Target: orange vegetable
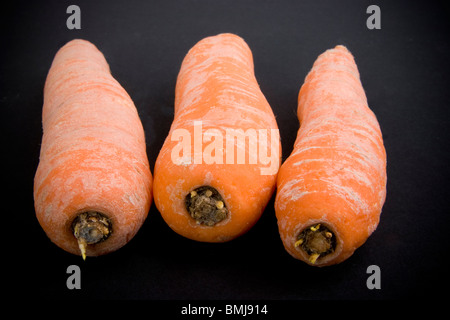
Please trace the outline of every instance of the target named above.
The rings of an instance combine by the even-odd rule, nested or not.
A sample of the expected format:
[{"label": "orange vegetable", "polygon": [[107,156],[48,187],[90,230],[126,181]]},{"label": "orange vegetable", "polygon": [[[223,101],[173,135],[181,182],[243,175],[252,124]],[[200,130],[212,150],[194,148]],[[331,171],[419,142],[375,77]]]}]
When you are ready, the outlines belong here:
[{"label": "orange vegetable", "polygon": [[90,42],[82,40],[73,40],[62,47],[55,56],[47,77],[44,90],[44,102],[42,114],[43,134],[39,163],[34,182],[34,196],[37,219],[49,238],[57,245],[70,253],[93,256],[109,253],[123,246],[135,235],[146,218],[152,199],[152,178],[147,158],[144,131],[134,104],[128,94],[112,76],[107,63],[101,52]]},{"label": "orange vegetable", "polygon": [[301,88],[298,99],[298,115],[300,126],[292,153],[281,166],[278,176],[275,207],[280,236],[287,251],[294,257],[316,266],[324,266],[339,263],[351,256],[356,249],[361,246],[377,227],[386,195],[386,155],[379,125],[375,116],[368,106],[366,96],[359,78],[359,72],[351,54],[344,46],[338,46],[319,56]]},{"label": "orange vegetable", "polygon": [[257,222],[274,191],[281,153],[278,129],[273,112],[261,91],[255,78],[252,54],[244,40],[234,34],[221,34],[203,39],[192,48],[184,59],[178,77],[176,86],[174,119],[168,135],[159,153],[154,169],[154,195],[155,203],[163,218],[174,231],[190,239],[206,242],[225,242],[244,234]]}]

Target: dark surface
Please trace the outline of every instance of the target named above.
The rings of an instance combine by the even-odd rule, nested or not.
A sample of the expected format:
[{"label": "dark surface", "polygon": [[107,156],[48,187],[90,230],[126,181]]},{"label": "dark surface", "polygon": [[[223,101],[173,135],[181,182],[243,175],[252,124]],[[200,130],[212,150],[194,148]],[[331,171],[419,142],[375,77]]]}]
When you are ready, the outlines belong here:
[{"label": "dark surface", "polygon": [[[13,5],[3,5],[1,12],[1,47],[0,84],[2,159],[2,181],[6,189],[3,194],[2,230],[13,231],[3,238],[2,263],[12,270],[3,273],[4,281],[14,281],[7,291],[29,298],[167,299],[293,299],[373,299],[430,298],[448,286],[444,260],[448,250],[449,192],[450,61],[449,16],[448,6],[440,2],[406,1],[198,1],[67,1],[17,2]],[[370,106],[377,116],[383,133],[388,157],[388,192],[378,229],[354,255],[342,264],[325,268],[314,268],[294,259],[286,253],[279,238],[272,200],[260,220],[249,233],[224,245],[199,243],[182,238],[169,229],[153,205],[146,221],[136,237],[127,245],[114,253],[85,261],[60,249],[46,237],[35,217],[32,189],[42,135],[41,120],[44,82],[55,52],[72,38],[83,38],[92,42],[104,53],[114,75],[134,100],[146,132],[148,155],[152,169],[172,120],[175,82],[183,57],[198,40],[222,32],[233,32],[244,38],[253,52],[257,79],[277,118],[282,139],[283,159],[290,153],[298,127],[296,115],[298,91],[314,61],[320,53],[339,44],[346,45],[355,57]],[[81,266],[82,290],[68,290],[66,268],[73,264]],[[68,30],[66,9],[72,3],[81,7],[81,30]],[[368,30],[366,9],[372,3],[381,7],[381,30]],[[381,270],[381,290],[368,290],[366,268],[377,264]]]}]

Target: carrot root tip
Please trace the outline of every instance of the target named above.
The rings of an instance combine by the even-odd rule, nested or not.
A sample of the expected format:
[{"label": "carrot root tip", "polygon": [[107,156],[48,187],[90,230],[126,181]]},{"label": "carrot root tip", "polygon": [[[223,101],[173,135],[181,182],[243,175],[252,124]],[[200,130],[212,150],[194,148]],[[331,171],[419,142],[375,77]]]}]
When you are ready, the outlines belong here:
[{"label": "carrot root tip", "polygon": [[195,219],[197,224],[203,224],[209,226],[213,226],[226,218],[228,214],[228,210],[222,197],[218,191],[214,188],[209,186],[201,186],[192,191],[186,196],[185,201],[187,211],[192,218]]},{"label": "carrot root tip", "polygon": [[86,241],[85,243],[84,239],[80,238],[78,240],[77,238],[79,248],[80,250],[81,255],[84,261],[85,259],[86,261]]},{"label": "carrot root tip", "polygon": [[322,224],[316,224],[306,228],[299,234],[295,243],[294,242],[294,247],[299,248],[304,251],[308,254],[310,263],[315,264],[318,259],[322,258],[331,253],[335,251],[336,247],[336,238],[331,230],[327,227]]},{"label": "carrot root tip", "polygon": [[310,255],[309,260],[312,264],[316,264],[315,263],[320,256],[320,254],[318,253],[314,253]]},{"label": "carrot root tip", "polygon": [[88,245],[93,245],[97,243],[101,242],[107,239],[110,235],[112,231],[112,225],[110,220],[104,215],[98,212],[83,212],[77,216],[74,220],[72,224],[73,234],[77,240],[80,252],[84,260],[86,259],[86,249]]}]

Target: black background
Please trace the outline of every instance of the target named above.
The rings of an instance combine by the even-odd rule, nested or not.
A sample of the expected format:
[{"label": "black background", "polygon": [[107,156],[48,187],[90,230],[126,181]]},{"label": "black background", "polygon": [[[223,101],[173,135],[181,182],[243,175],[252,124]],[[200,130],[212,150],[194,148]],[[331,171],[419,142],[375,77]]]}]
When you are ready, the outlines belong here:
[{"label": "black background", "polygon": [[[182,299],[245,300],[322,300],[435,298],[442,289],[448,289],[445,265],[449,242],[449,144],[450,72],[449,12],[447,3],[435,1],[206,1],[76,1],[22,1],[3,6],[1,12],[1,46],[0,85],[2,155],[2,202],[1,225],[3,244],[2,264],[11,270],[3,273],[4,279],[13,282],[7,291],[21,297],[52,299],[121,299],[178,300]],[[378,228],[365,244],[347,261],[332,267],[314,268],[294,259],[285,252],[278,234],[272,199],[259,222],[244,236],[225,244],[198,243],[179,236],[166,225],[153,204],[146,221],[137,235],[124,248],[105,256],[83,260],[60,249],[48,239],[35,218],[32,189],[42,136],[41,115],[45,78],[56,51],[69,40],[79,37],[91,41],[104,53],[113,74],[134,100],[145,129],[148,155],[152,170],[158,153],[172,121],[175,83],[182,60],[189,49],[202,38],[224,32],[236,33],[245,39],[253,52],[256,77],[277,118],[281,134],[284,159],[289,155],[299,126],[296,114],[298,91],[318,54],[339,44],[346,45],[355,57],[370,106],[377,116],[383,133],[388,159],[388,178],[387,197]],[[81,30],[68,30],[66,9],[72,3],[81,7]],[[368,30],[366,7],[376,3],[381,9],[381,30]],[[81,268],[81,290],[68,290],[66,268],[73,263]],[[366,268],[375,264],[381,268],[381,290],[368,290]]]}]

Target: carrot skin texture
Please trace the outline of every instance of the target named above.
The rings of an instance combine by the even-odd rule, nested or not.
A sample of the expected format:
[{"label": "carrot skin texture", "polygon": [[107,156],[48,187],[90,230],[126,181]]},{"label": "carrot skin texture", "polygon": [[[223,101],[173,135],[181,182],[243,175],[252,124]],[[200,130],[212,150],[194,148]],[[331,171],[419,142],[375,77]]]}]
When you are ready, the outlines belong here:
[{"label": "carrot skin texture", "polygon": [[137,232],[146,218],[152,201],[152,178],[146,152],[145,137],[141,122],[133,102],[127,93],[112,76],[103,54],[91,43],[85,40],[75,39],[64,45],[55,56],[48,74],[44,89],[44,102],[42,114],[43,134],[39,162],[34,181],[34,195],[36,216],[40,224],[51,241],[68,252],[79,255],[80,250],[72,229],[72,223],[79,213],[90,211],[97,211],[107,216],[112,221],[112,233],[105,241],[87,246],[86,256],[98,256],[114,251],[125,245]]},{"label": "carrot skin texture", "polygon": [[[249,164],[249,143],[246,144],[246,162],[239,165],[236,160],[233,165],[226,162],[226,149],[223,150],[223,163],[196,163],[194,157],[199,156],[193,153],[189,163],[175,164],[171,158],[171,153],[178,143],[170,138],[176,129],[184,128],[194,137],[194,121],[201,121],[203,134],[208,130],[216,130],[222,137],[226,137],[226,129],[241,129],[245,131],[249,129],[275,129],[278,133],[278,127],[271,108],[258,86],[254,73],[252,53],[243,39],[234,34],[220,34],[203,39],[190,49],[183,61],[177,80],[176,88],[174,120],[156,162],[154,172],[154,194],[155,204],[167,224],[177,233],[193,240],[205,242],[224,242],[229,241],[247,232],[259,219],[275,189],[276,177],[280,162],[281,148],[278,135],[276,150],[269,147],[271,154],[278,154],[276,169],[273,174],[261,175],[261,164]],[[212,227],[197,223],[188,213],[185,207],[185,195],[200,186],[210,186],[216,189],[224,199],[225,204],[229,211],[229,216]],[[205,153],[209,143],[203,143],[201,152]]]},{"label": "carrot skin texture", "polygon": [[[316,266],[326,266],[339,263],[350,257],[357,248],[361,246],[378,226],[381,212],[386,196],[386,155],[381,131],[375,115],[369,108],[364,90],[360,81],[358,69],[351,53],[343,46],[338,46],[325,52],[318,57],[300,90],[298,100],[298,115],[300,126],[292,153],[282,165],[278,174],[275,207],[280,236],[287,252],[296,258]],[[330,228],[336,237],[337,243],[335,251],[318,259],[315,263],[311,263],[308,256],[300,246],[295,246],[299,232],[319,222]]]}]

